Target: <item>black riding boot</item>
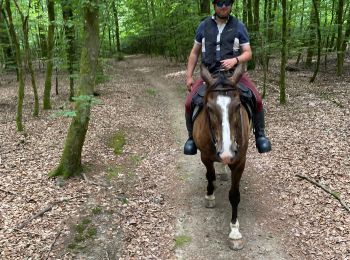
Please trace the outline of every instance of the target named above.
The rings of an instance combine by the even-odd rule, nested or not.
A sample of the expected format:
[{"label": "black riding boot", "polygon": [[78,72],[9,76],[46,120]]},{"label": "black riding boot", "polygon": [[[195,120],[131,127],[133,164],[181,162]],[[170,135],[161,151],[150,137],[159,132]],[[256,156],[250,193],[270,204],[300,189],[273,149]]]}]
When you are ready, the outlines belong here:
[{"label": "black riding boot", "polygon": [[190,115],[187,113],[185,113],[186,122],[186,126],[188,131],[189,138],[186,142],[184,146],[184,154],[187,155],[195,155],[197,152],[197,148],[193,139],[192,130],[193,132],[193,124],[191,115]]},{"label": "black riding boot", "polygon": [[254,113],[253,117],[254,129],[255,136],[256,140],[256,146],[258,150],[259,153],[265,153],[271,151],[271,144],[269,140],[265,135],[265,129],[264,131],[265,126],[264,117],[264,112],[262,109],[262,111]]}]

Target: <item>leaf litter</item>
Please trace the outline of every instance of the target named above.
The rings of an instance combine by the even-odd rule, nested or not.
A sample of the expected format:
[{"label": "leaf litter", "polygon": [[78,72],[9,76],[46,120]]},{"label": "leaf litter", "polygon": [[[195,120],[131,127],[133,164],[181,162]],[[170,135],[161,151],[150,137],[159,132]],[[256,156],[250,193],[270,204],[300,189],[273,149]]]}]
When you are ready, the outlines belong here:
[{"label": "leaf litter", "polygon": [[[155,87],[145,80],[143,73],[153,73],[172,81],[176,85],[184,86],[183,64],[172,64],[160,58],[142,59],[131,57],[136,63],[110,61],[105,68],[105,74],[111,75],[110,80],[97,87],[102,103],[93,107],[89,129],[83,151],[83,159],[85,179],[78,177],[67,180],[49,179],[46,174],[58,164],[70,119],[50,117],[54,111],[41,111],[39,118],[32,118],[33,97],[27,81],[24,115],[25,136],[16,132],[15,121],[16,84],[14,75],[3,75],[1,79],[0,117],[0,176],[0,237],[1,259],[77,259],[174,259],[175,239],[175,222],[177,215],[177,190],[181,188],[181,183],[176,175],[175,159],[181,151],[180,144],[174,143],[172,130],[170,122],[172,118],[167,111],[167,101],[160,98]],[[345,203],[350,204],[350,177],[349,74],[345,75],[344,79],[337,79],[323,70],[315,83],[310,84],[304,74],[312,73],[304,72],[287,72],[288,105],[278,105],[278,85],[272,80],[268,85],[268,96],[265,101],[267,133],[272,142],[273,151],[260,157],[254,150],[254,142],[250,143],[248,161],[261,173],[263,189],[273,194],[275,205],[283,222],[285,249],[293,260],[303,256],[308,259],[350,259],[350,214],[331,196],[310,183],[296,178],[296,174],[305,175],[339,193]],[[126,141],[121,154],[116,156],[109,144],[110,137],[119,130],[126,133]],[[88,228],[96,228],[96,234],[82,240],[74,245],[77,235],[74,227],[85,220],[89,220]],[[34,219],[21,229],[15,230],[19,225],[44,208],[58,200],[62,200],[41,216]],[[68,94],[62,89],[61,96],[51,96],[55,108],[64,103]],[[250,73],[262,91],[262,75],[257,72]],[[65,75],[59,75],[60,86],[68,86]],[[277,64],[268,77],[278,79]],[[113,176],[107,174],[115,166],[121,171]],[[43,86],[42,74],[37,85]],[[152,95],[146,94],[149,89],[153,90]]]}]

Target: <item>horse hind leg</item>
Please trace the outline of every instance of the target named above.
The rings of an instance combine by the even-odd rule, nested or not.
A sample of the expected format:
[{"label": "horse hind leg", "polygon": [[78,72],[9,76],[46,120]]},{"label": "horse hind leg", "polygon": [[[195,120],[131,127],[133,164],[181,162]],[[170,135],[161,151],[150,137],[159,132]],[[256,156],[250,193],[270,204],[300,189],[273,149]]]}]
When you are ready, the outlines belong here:
[{"label": "horse hind leg", "polygon": [[214,191],[215,189],[214,182],[216,179],[214,164],[213,162],[208,160],[202,159],[203,164],[205,165],[207,170],[206,175],[207,180],[208,182],[207,189],[207,193],[205,197],[206,204],[204,205],[208,208],[214,208],[215,206],[215,198]]}]

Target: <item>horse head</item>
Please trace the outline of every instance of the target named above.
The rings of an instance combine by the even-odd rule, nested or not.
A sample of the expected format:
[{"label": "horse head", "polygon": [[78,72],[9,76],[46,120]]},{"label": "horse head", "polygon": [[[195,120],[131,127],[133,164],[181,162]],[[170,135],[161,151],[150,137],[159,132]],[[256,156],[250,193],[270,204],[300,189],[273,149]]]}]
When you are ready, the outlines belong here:
[{"label": "horse head", "polygon": [[209,72],[203,65],[201,68],[201,75],[207,85],[207,88],[204,100],[204,110],[206,111],[211,141],[215,145],[217,159],[225,164],[231,164],[239,153],[240,148],[244,143],[243,132],[244,130],[242,114],[242,108],[239,91],[237,84],[245,70],[245,64],[239,64],[233,73],[223,71],[213,76]]}]

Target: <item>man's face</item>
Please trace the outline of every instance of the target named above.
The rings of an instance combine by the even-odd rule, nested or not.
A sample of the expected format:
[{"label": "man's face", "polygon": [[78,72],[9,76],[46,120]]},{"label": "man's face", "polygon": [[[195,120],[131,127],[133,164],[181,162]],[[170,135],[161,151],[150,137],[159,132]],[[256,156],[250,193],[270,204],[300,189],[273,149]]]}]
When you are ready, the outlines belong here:
[{"label": "man's face", "polygon": [[218,0],[214,5],[215,12],[218,17],[224,19],[228,17],[231,11],[232,6],[232,2],[229,0]]}]

